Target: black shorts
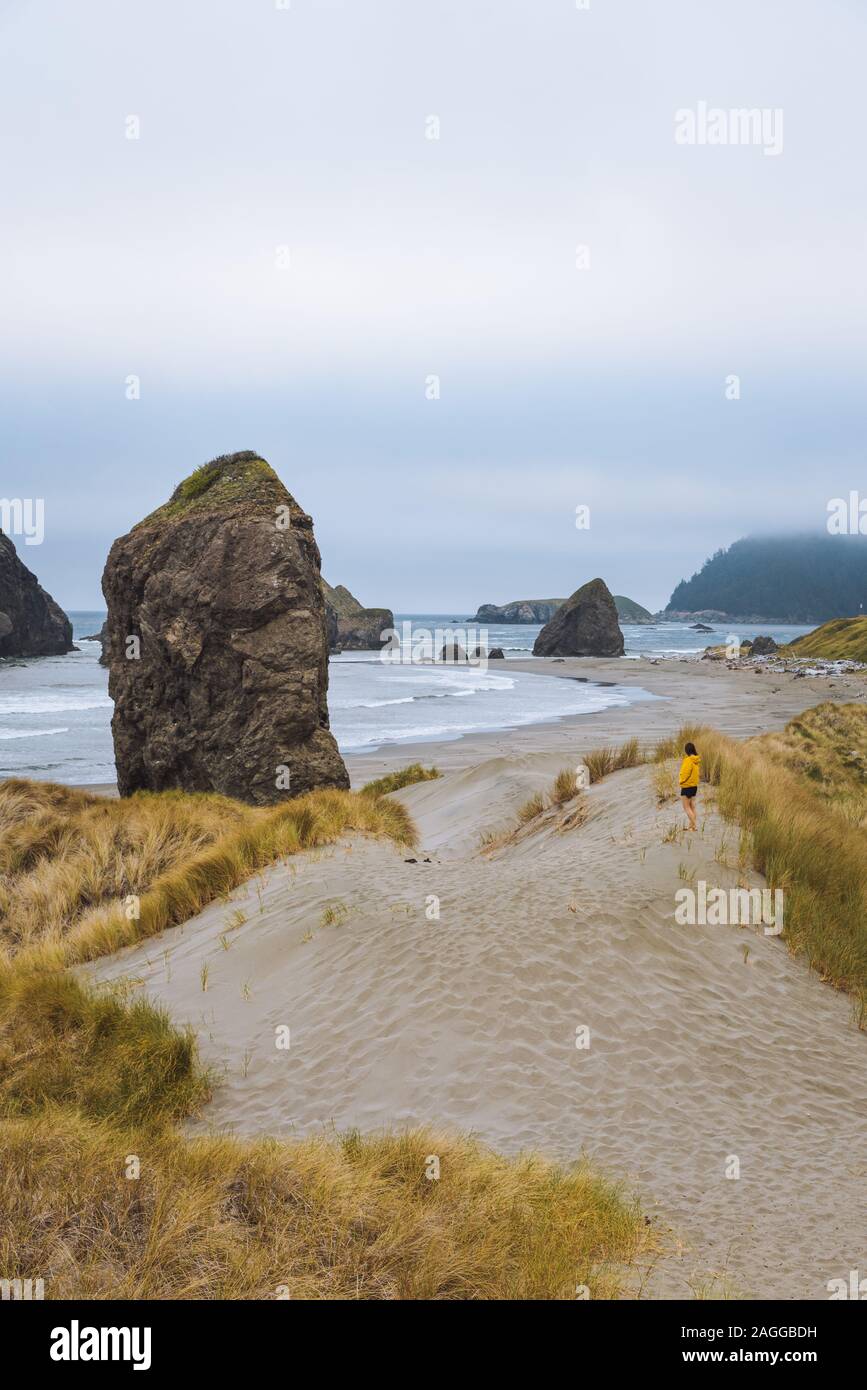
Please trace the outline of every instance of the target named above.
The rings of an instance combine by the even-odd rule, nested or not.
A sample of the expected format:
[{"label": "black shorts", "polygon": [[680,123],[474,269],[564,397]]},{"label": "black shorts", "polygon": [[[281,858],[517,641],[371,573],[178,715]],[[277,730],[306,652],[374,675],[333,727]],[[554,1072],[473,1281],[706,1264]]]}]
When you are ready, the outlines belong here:
[{"label": "black shorts", "polygon": [[694,786],[680,786],[680,796],[690,798],[695,797],[698,788]]}]

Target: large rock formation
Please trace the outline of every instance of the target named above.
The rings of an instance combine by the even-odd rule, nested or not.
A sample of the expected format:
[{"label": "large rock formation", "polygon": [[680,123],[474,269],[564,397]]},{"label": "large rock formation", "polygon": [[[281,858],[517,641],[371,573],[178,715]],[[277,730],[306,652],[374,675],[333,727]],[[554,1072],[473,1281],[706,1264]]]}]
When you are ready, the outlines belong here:
[{"label": "large rock formation", "polygon": [[252,452],[220,457],[196,470],[174,490],[171,499],[112,545],[102,580],[108,609],[106,650],[110,667],[109,690],[116,704],[112,723],[120,794],[142,789],[214,790],[262,805],[321,786],[348,787],[348,776],[328,724],[326,615],[320,576],[320,557],[310,517],[304,513],[266,462]]},{"label": "large rock formation", "polygon": [[607,657],[621,656],[624,652],[624,642],[613,597],[603,581],[597,577],[584,585],[565,601],[538,635],[534,645],[534,654],[542,656],[584,656]]},{"label": "large rock formation", "polygon": [[383,608],[364,608],[345,586],[339,585],[333,588],[323,578],[322,587],[325,596],[329,650],[380,650],[382,645],[382,633],[394,627],[393,611]]},{"label": "large rock formation", "polygon": [[630,598],[620,595],[613,595],[614,601],[620,623],[625,623],[629,625],[655,625],[656,620],[651,612]]},{"label": "large rock formation", "polygon": [[492,604],[484,604],[479,607],[473,621],[483,623],[526,624],[547,623],[565,599],[549,599],[547,600],[524,600],[516,601],[500,606]]},{"label": "large rock formation", "polygon": [[71,621],[54,600],[40,585],[36,577],[19,559],[14,544],[4,533],[0,532],[0,657],[29,657],[65,654],[73,649]]},{"label": "large rock formation", "polygon": [[[484,604],[480,606],[473,621],[487,623],[524,624],[547,623],[567,600],[558,598],[545,600],[521,600],[502,605]],[[648,610],[627,597],[614,595],[614,600],[619,620],[626,623],[643,625],[652,624],[656,621]]]},{"label": "large rock formation", "polygon": [[439,659],[443,662],[465,662],[467,659],[467,653],[463,646],[459,641],[453,639],[442,646]]}]

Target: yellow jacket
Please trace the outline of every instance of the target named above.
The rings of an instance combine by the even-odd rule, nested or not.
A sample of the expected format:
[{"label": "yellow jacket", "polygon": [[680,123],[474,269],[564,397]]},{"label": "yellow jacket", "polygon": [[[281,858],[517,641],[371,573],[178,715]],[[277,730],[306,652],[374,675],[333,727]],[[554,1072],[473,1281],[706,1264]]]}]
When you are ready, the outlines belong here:
[{"label": "yellow jacket", "polygon": [[682,761],[679,774],[679,783],[681,787],[698,787],[699,781],[700,755],[685,755]]}]

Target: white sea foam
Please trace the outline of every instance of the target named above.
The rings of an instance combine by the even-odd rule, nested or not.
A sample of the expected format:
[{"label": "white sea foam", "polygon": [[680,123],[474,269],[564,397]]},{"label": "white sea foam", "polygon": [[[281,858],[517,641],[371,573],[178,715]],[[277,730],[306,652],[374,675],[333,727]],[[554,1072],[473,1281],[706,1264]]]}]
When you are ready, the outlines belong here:
[{"label": "white sea foam", "polygon": [[93,692],[58,695],[48,694],[36,691],[6,696],[0,695],[0,718],[13,714],[40,715],[48,713],[62,713],[106,708],[111,709],[114,703],[104,694]]},{"label": "white sea foam", "polygon": [[27,739],[68,733],[68,727],[24,730],[16,729],[0,729],[0,740]]},{"label": "white sea foam", "polygon": [[613,686],[607,688],[547,676],[437,667],[430,664],[401,664],[358,659],[331,663],[329,702],[332,729],[342,750],[372,748],[387,743],[454,739],[473,732],[516,727],[601,709],[642,697],[643,692],[628,692]]},{"label": "white sea foam", "polygon": [[[348,652],[330,660],[328,702],[332,729],[343,751],[414,740],[451,740],[473,732],[512,728],[590,712],[644,697],[640,691],[510,671],[510,661],[495,661],[487,669],[439,664],[419,665],[380,662],[378,653]],[[83,639],[101,628],[104,613],[72,614],[78,650],[62,657],[0,661],[0,776],[44,777],[69,782],[110,782],[115,774],[110,723],[113,704],[107,693],[108,672],[98,664],[100,643]],[[658,627],[625,627],[627,657],[696,652],[697,634],[683,624],[666,622]],[[529,658],[539,627],[495,625],[488,629],[487,644]],[[764,625],[757,629],[745,625],[738,635],[747,637],[766,630],[779,641],[787,641],[805,630]],[[429,630],[454,626],[458,619],[419,615],[412,622]],[[56,724],[58,714],[66,721],[62,727]]]}]

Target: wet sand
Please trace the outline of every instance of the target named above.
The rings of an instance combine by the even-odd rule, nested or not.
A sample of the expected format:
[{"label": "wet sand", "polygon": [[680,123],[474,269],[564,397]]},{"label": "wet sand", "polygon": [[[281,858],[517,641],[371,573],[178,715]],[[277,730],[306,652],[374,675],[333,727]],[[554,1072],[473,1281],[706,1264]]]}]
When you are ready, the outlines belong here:
[{"label": "wet sand", "polygon": [[490,663],[490,670],[505,674],[513,670],[570,679],[606,682],[646,691],[657,698],[510,730],[473,734],[451,741],[385,745],[375,751],[348,753],[345,760],[355,787],[390,770],[418,761],[449,771],[473,765],[486,758],[552,752],[572,760],[576,747],[592,748],[636,737],[643,747],[673,733],[685,723],[707,724],[738,739],[779,728],[808,707],[826,700],[845,703],[867,699],[867,673],[825,678],[757,671],[746,664],[734,670],[719,662],[670,659],[653,663],[648,660],[571,658],[560,661],[539,658]]}]

